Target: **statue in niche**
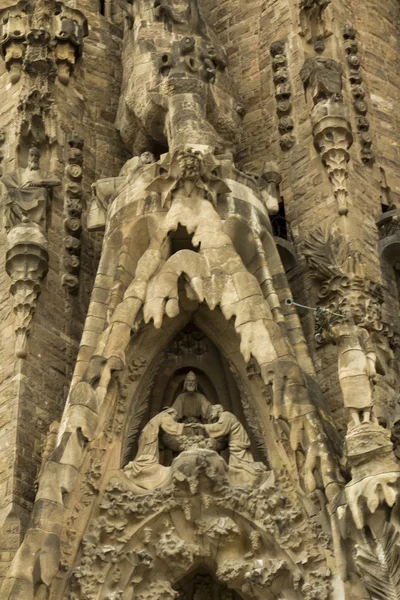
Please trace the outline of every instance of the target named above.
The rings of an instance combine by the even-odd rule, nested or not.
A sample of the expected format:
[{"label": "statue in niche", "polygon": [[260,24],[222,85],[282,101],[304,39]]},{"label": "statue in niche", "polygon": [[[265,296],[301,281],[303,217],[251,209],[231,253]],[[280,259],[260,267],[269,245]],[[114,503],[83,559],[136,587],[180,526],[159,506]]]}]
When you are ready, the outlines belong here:
[{"label": "statue in niche", "polygon": [[234,414],[224,410],[222,405],[218,404],[210,407],[208,415],[211,422],[206,424],[188,425],[202,428],[212,438],[223,438],[228,436],[229,440],[229,467],[234,469],[243,470],[251,473],[267,471],[265,467],[262,463],[255,462],[250,450],[250,441],[246,431]]},{"label": "statue in niche", "polygon": [[5,220],[5,227],[7,231],[22,222],[29,222],[34,223],[43,229],[45,228],[46,210],[47,203],[49,196],[49,191],[53,188],[61,185],[60,179],[53,177],[44,177],[40,171],[40,160],[41,154],[39,148],[33,147],[29,149],[28,158],[28,167],[22,170],[19,169],[13,173],[3,176],[1,180],[3,189],[2,194],[2,204],[4,208]]},{"label": "statue in niche", "polygon": [[188,423],[197,423],[200,421],[204,421],[211,406],[211,404],[204,395],[198,392],[197,380],[195,372],[191,371],[187,373],[184,383],[183,393],[180,394],[176,399],[173,406],[177,413],[179,420]]}]

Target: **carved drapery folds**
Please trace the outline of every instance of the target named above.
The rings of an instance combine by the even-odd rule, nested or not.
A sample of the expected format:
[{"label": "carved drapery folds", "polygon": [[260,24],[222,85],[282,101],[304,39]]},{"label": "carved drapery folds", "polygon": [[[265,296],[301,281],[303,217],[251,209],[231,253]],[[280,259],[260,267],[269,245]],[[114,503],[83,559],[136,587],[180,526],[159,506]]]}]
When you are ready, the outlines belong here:
[{"label": "carved drapery folds", "polygon": [[0,35],[1,52],[4,58],[7,68],[10,73],[10,81],[14,84],[19,81],[23,68],[32,74],[44,69],[49,72],[52,60],[55,60],[57,76],[60,82],[67,85],[77,58],[81,55],[83,38],[87,33],[87,25],[86,20],[80,11],[68,7],[62,2],[51,3],[48,7],[44,1],[34,3],[29,0],[24,0],[12,6],[0,11],[1,28]]},{"label": "carved drapery folds", "polygon": [[78,135],[74,134],[68,137],[66,152],[67,152],[64,182],[64,213],[65,217],[64,224],[66,236],[64,240],[64,248],[63,265],[66,272],[63,276],[63,285],[71,292],[76,292],[79,285],[80,255],[80,236],[82,228],[81,217],[83,208],[82,203],[82,199],[83,191],[82,187],[83,141]]},{"label": "carved drapery folds", "polygon": [[[317,385],[296,314],[283,311],[280,301],[287,289],[267,210],[277,210],[279,175],[271,164],[258,180],[239,171],[231,159],[243,110],[236,98],[224,50],[194,2],[144,1],[139,4],[122,3],[130,18],[125,31],[124,78],[117,123],[124,140],[136,155],[123,166],[119,176],[96,181],[89,219],[91,228],[105,228],[104,245],[73,382],[53,452],[42,467],[32,521],[5,584],[6,600],[32,599],[39,585],[52,596],[97,600],[101,598],[176,599],[175,584],[200,563],[212,569],[218,579],[240,594],[263,598],[286,596],[298,600],[330,599],[332,580],[324,550],[329,550],[329,539],[322,534],[317,517],[310,526],[310,515],[318,513],[314,500],[327,503],[334,518],[339,506],[347,510],[345,478],[324,426],[331,426],[323,407],[317,410],[311,393]],[[379,327],[379,306],[365,302],[354,320],[353,311],[365,294],[365,274],[358,271],[356,256],[340,250],[335,274],[325,265],[324,277],[330,282],[325,301],[347,319],[328,322],[327,335],[336,336],[341,352],[341,382],[345,399],[354,416],[353,436],[369,422],[374,361],[369,335]],[[246,427],[237,415],[193,388],[193,374],[187,375],[183,391],[176,394],[161,412],[149,400],[161,353],[188,324],[202,325],[213,342],[221,344],[221,359],[238,371],[238,405],[245,416],[257,414],[250,429],[257,429],[256,441],[275,451],[276,468],[270,471],[257,461]],[[341,74],[335,62],[317,57],[304,65],[303,82],[312,95],[315,140],[327,167],[341,210],[345,215],[347,151],[352,139],[340,102]],[[65,179],[70,201],[77,199],[81,174],[81,142],[74,137],[69,146]],[[355,440],[348,438],[355,485],[361,481],[356,467],[364,462]],[[121,440],[121,433],[131,432],[138,434],[130,446]],[[349,492],[350,503],[363,497],[363,490]],[[233,390],[236,382],[221,377],[219,384]],[[353,400],[354,387],[361,386],[365,398]],[[345,362],[349,355],[356,364],[356,371]],[[191,364],[188,351],[182,369]],[[59,576],[60,561],[67,577]],[[129,450],[121,461],[121,446]]]},{"label": "carved drapery folds", "polygon": [[347,215],[349,208],[347,186],[349,151],[353,138],[345,107],[342,101],[342,70],[339,64],[332,59],[320,56],[306,59],[300,74],[307,93],[314,106],[311,113],[311,119],[313,127],[314,144],[320,154],[324,165],[327,170],[340,215]]}]

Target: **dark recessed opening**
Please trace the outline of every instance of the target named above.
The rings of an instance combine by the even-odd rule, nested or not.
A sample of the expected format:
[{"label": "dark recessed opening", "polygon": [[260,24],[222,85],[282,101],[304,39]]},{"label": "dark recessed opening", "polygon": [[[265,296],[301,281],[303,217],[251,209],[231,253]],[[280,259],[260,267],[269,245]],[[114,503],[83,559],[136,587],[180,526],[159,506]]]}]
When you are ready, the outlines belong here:
[{"label": "dark recessed opening", "polygon": [[277,213],[271,217],[271,223],[273,231],[274,236],[287,240],[288,238],[287,221],[286,223],[285,209],[283,201],[279,201],[279,209]]},{"label": "dark recessed opening", "polygon": [[172,255],[181,250],[186,249],[196,252],[199,252],[200,246],[196,247],[192,244],[193,233],[189,234],[186,228],[179,224],[177,230],[172,234],[171,239],[171,243],[172,247],[171,251]]},{"label": "dark recessed opening", "polygon": [[105,16],[105,0],[99,0],[99,10],[101,15]]}]

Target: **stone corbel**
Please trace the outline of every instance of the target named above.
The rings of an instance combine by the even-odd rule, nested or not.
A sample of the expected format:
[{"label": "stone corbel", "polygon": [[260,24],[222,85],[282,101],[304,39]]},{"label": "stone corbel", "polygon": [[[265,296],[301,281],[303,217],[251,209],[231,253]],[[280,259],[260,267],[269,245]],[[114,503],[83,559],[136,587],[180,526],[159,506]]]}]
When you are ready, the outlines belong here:
[{"label": "stone corbel", "polygon": [[264,163],[263,171],[260,178],[259,183],[262,189],[261,190],[262,196],[268,212],[268,214],[273,215],[279,211],[279,203],[280,199],[279,186],[282,180],[282,178],[279,172],[278,167],[275,163],[271,162]]},{"label": "stone corbel", "polygon": [[334,196],[337,202],[339,215],[347,215],[349,210],[348,203],[348,193],[347,188],[348,168],[347,164],[350,158],[349,150],[353,142],[353,137],[344,106],[340,99],[331,98],[318,103],[314,108],[311,115],[313,130],[314,144],[321,157],[323,163],[327,171],[333,190]]},{"label": "stone corbel", "polygon": [[21,76],[22,69],[25,53],[25,43],[29,29],[28,6],[28,2],[24,0],[8,8],[0,10],[0,45],[1,53],[5,61],[6,67],[10,74],[10,81],[14,84],[18,82]]},{"label": "stone corbel", "polygon": [[53,38],[55,42],[55,55],[57,67],[57,76],[60,82],[65,85],[69,84],[70,77],[75,65],[76,61],[82,53],[83,42],[83,38],[88,35],[88,28],[87,21],[83,14],[79,11],[68,7],[61,2],[57,2],[52,26],[53,30]]},{"label": "stone corbel", "polygon": [[12,228],[8,234],[8,250],[6,256],[6,270],[12,281],[10,291],[14,299],[14,309],[15,317],[14,328],[16,336],[16,342],[15,353],[18,358],[27,358],[27,338],[30,332],[32,318],[35,311],[38,297],[41,291],[41,283],[48,272],[48,261],[47,242],[38,225],[30,222],[23,222]]}]

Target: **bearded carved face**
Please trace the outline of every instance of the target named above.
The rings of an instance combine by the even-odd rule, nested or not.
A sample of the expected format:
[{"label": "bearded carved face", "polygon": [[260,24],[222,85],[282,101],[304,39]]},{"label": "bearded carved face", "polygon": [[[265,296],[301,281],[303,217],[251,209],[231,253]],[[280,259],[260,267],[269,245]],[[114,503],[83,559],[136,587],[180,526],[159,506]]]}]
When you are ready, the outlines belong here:
[{"label": "bearded carved face", "polygon": [[211,422],[217,422],[219,419],[220,414],[223,412],[223,407],[220,405],[215,405],[211,407],[209,413],[209,417]]},{"label": "bearded carved face", "polygon": [[37,170],[39,169],[40,159],[40,150],[37,148],[32,148],[29,150],[28,157],[28,163],[29,169],[33,170]]},{"label": "bearded carved face", "polygon": [[184,389],[189,392],[193,392],[196,391],[197,387],[197,380],[195,374],[190,373],[186,376]]},{"label": "bearded carved face", "polygon": [[200,154],[193,152],[180,151],[177,157],[178,163],[181,173],[181,177],[185,179],[197,179],[200,177],[201,167]]}]

